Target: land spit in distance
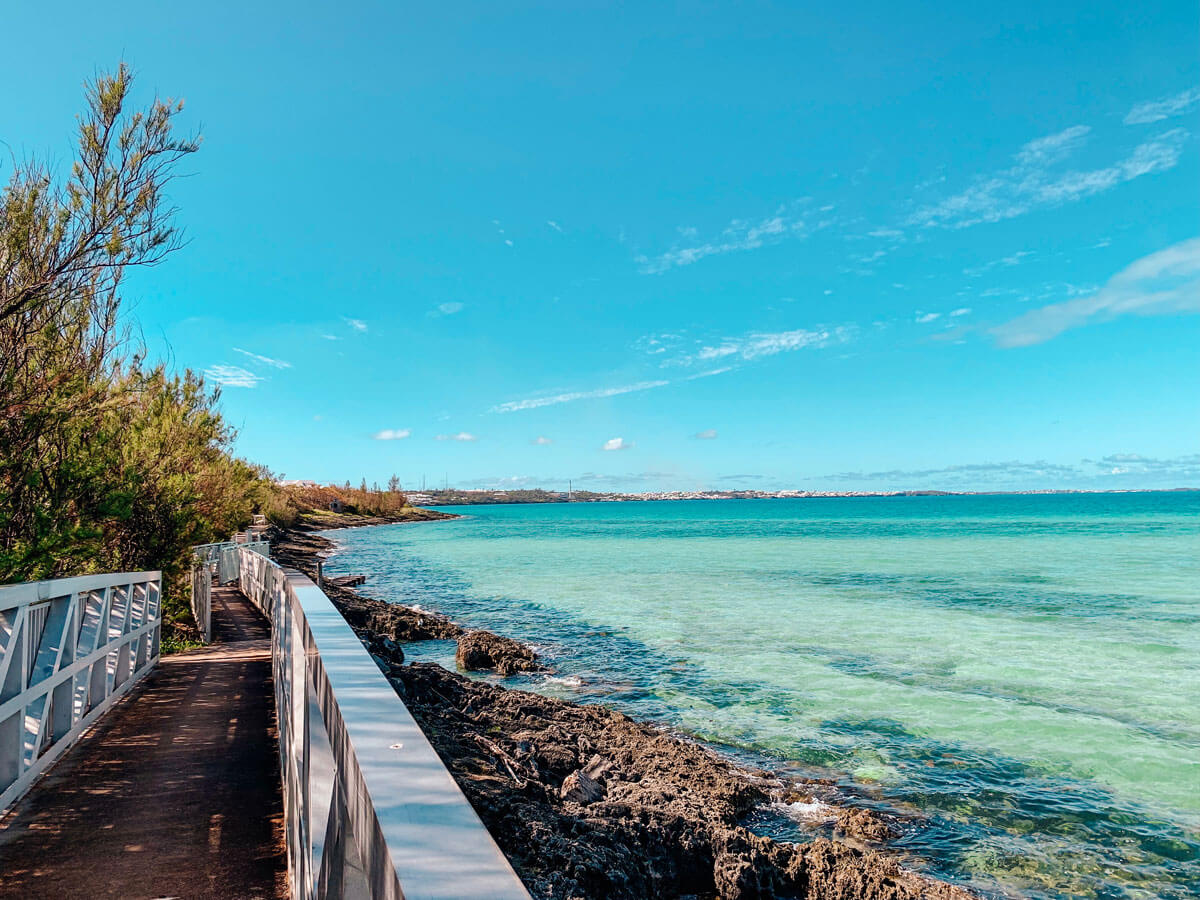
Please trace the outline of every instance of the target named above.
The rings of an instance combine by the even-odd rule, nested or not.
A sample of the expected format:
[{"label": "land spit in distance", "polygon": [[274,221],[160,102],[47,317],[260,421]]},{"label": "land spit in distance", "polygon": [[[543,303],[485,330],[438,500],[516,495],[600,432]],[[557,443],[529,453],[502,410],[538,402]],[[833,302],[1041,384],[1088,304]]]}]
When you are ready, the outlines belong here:
[{"label": "land spit in distance", "polygon": [[[1148,489],[1117,491],[1112,490],[1056,489],[1005,491],[896,490],[892,491],[834,491],[791,489],[769,490],[684,490],[625,492],[602,492],[585,490],[505,489],[474,488],[470,489],[447,488],[407,493],[409,502],[423,506],[437,507],[467,505],[610,502],[640,502],[694,500],[735,500],[924,497],[1017,496],[1124,493],[1159,493],[1164,491]],[[1169,492],[1200,492],[1200,488],[1180,487]]]}]

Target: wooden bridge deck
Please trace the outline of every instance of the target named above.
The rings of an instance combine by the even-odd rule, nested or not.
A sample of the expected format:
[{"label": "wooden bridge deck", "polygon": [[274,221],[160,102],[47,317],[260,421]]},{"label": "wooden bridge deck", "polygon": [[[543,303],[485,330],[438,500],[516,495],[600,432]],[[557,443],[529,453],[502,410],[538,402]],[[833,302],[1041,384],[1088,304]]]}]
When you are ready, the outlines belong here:
[{"label": "wooden bridge deck", "polygon": [[268,625],[234,586],[213,587],[213,644],[203,649],[165,658],[137,689],[104,717],[0,823],[0,897],[43,898],[286,898],[288,893]]}]

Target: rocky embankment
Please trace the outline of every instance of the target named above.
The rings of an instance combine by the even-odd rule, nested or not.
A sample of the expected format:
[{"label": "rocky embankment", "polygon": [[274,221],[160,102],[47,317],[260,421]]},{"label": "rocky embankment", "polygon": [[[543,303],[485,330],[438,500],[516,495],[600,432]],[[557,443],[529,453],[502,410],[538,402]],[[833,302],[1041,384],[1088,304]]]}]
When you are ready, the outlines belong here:
[{"label": "rocky embankment", "polygon": [[[880,849],[891,835],[891,824],[867,809],[832,809],[842,841],[819,838],[804,844],[784,843],[756,835],[741,824],[757,807],[770,802],[810,800],[804,783],[784,784],[766,772],[747,772],[700,745],[601,706],[576,704],[469,679],[433,664],[403,664],[403,642],[433,638],[459,640],[458,662],[465,668],[491,668],[504,674],[541,668],[535,653],[517,642],[485,632],[467,632],[445,617],[367,598],[348,588],[332,587],[326,591],[363,639],[533,896],[550,900],[592,900],[804,898],[815,900],[910,900],[968,900],[971,892],[913,873]],[[272,535],[272,553],[283,563],[314,573],[317,555],[332,546],[320,536],[292,531]]]}]

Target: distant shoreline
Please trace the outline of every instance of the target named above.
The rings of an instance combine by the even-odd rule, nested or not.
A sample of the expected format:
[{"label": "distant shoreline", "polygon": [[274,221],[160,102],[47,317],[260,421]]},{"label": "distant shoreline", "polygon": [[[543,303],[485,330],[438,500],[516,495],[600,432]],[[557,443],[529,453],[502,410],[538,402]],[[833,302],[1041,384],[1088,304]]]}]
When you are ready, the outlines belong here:
[{"label": "distant shoreline", "polygon": [[1171,488],[1121,489],[1049,489],[1010,491],[956,491],[934,490],[860,491],[815,491],[790,489],[774,491],[745,490],[731,491],[675,491],[613,492],[522,490],[451,489],[436,491],[407,492],[409,503],[421,507],[438,507],[464,505],[625,502],[643,502],[693,500],[825,499],[856,498],[1011,496],[1181,493],[1200,492],[1200,487],[1176,487]]}]

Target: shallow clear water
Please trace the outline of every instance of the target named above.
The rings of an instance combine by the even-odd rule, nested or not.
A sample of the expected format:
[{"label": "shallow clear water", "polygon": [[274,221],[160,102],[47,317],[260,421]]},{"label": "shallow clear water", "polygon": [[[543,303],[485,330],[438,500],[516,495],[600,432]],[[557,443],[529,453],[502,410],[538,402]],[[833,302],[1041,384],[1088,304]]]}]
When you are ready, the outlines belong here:
[{"label": "shallow clear water", "polygon": [[[329,533],[342,549],[328,570],[367,573],[369,595],[417,605],[536,644],[552,658],[558,677],[520,681],[518,686],[616,706],[635,716],[657,720],[785,772],[839,774],[840,786],[865,802],[923,817],[899,842],[925,870],[984,888],[1041,897],[1200,897],[1200,493],[1137,494],[819,499],[457,507],[464,519]],[[452,649],[433,641],[408,656],[452,660]],[[801,840],[800,830],[766,816],[761,828]]]}]

